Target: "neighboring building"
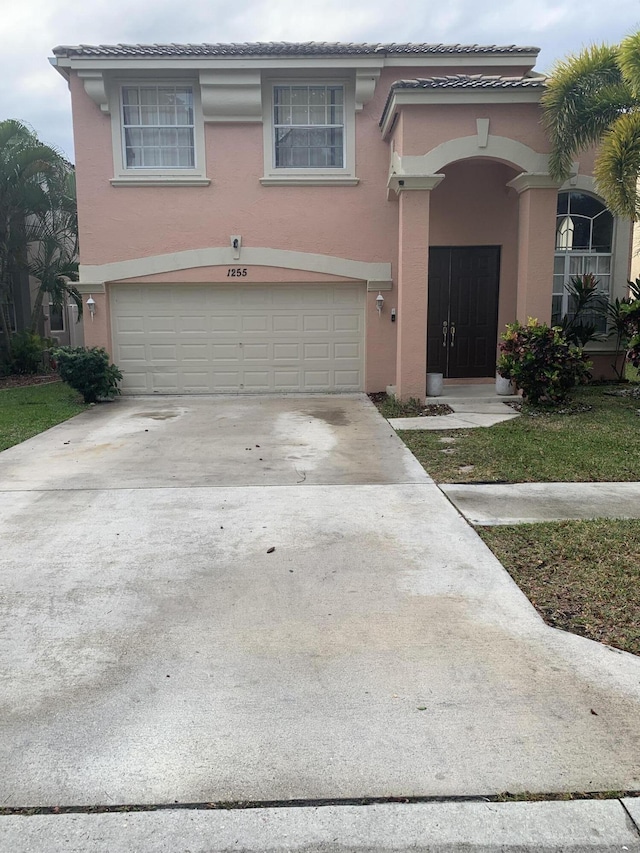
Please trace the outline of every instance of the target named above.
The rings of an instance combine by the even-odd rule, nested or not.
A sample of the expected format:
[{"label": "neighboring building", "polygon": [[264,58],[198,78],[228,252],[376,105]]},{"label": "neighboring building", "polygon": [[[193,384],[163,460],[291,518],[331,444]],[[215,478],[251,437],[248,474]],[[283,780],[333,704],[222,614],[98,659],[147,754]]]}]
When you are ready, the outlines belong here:
[{"label": "neighboring building", "polygon": [[[67,299],[65,305],[56,308],[53,304],[45,304],[37,331],[43,337],[53,339],[58,345],[83,346],[83,320],[78,321],[78,309],[73,300]],[[37,279],[23,271],[13,276],[8,311],[12,332],[30,331],[32,313],[40,283]],[[3,332],[0,326],[0,354],[3,349]]]},{"label": "neighboring building", "polygon": [[582,156],[571,179],[560,189],[548,175],[548,143],[539,118],[544,79],[533,71],[537,48],[416,44],[264,44],[57,47],[52,62],[70,84],[75,137],[81,256],[80,289],[95,300],[95,316],[85,322],[85,342],[105,346],[124,373],[124,393],[378,391],[394,385],[400,398],[424,397],[426,371],[462,379],[494,376],[499,336],[507,322],[534,317],[548,322],[568,308],[562,289],[567,276],[592,269],[612,296],[625,294],[631,247],[631,225],[612,218],[593,191],[592,153]]}]

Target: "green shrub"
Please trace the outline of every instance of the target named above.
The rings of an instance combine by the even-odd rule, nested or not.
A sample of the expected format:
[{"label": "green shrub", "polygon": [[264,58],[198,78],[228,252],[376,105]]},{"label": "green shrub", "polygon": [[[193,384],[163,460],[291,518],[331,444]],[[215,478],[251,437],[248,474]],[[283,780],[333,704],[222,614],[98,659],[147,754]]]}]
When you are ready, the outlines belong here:
[{"label": "green shrub", "polygon": [[42,338],[37,334],[25,331],[12,335],[11,344],[10,369],[13,374],[35,374],[41,372],[45,366],[45,354],[49,348],[49,341]]},{"label": "green shrub", "polygon": [[532,403],[558,403],[563,401],[575,385],[590,378],[589,369],[590,365],[581,349],[567,341],[559,328],[541,324],[531,318],[525,326],[519,323],[508,324],[500,346],[501,354],[497,367],[499,373],[504,377],[514,380],[518,388],[522,390],[524,399]]},{"label": "green shrub", "polygon": [[640,367],[640,299],[636,299],[622,306],[622,312],[626,330],[628,337],[627,343],[628,343],[627,359],[636,369]]},{"label": "green shrub", "polygon": [[54,354],[62,380],[66,382],[75,390],[82,394],[85,403],[94,403],[98,401],[111,398],[120,393],[117,383],[123,378],[120,370],[113,364],[109,364],[109,356],[104,348],[62,347],[55,350]]}]

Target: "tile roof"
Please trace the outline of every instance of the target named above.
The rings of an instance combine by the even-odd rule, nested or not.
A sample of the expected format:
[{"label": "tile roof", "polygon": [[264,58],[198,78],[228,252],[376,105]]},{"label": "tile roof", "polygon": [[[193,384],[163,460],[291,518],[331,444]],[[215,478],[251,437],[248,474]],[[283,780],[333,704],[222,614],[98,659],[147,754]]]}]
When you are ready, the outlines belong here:
[{"label": "tile roof", "polygon": [[541,76],[535,77],[506,77],[498,75],[487,76],[478,74],[474,75],[464,75],[460,74],[437,77],[396,81],[391,85],[391,89],[404,89],[408,88],[423,89],[464,88],[488,88],[497,89],[520,88],[544,88],[546,78]]},{"label": "tile roof", "polygon": [[159,57],[246,57],[297,56],[372,55],[477,54],[537,54],[540,48],[511,45],[502,46],[423,43],[388,43],[384,44],[311,42],[294,43],[286,42],[257,42],[253,43],[209,44],[95,45],[60,46],[53,49],[54,55],[62,57],[109,58],[130,57],[134,58]]},{"label": "tile roof", "polygon": [[543,76],[521,77],[509,77],[497,75],[468,75],[460,74],[426,78],[409,79],[395,81],[391,86],[384,106],[379,124],[383,126],[394,91],[401,89],[421,89],[425,90],[446,89],[535,89],[544,89],[547,79]]}]

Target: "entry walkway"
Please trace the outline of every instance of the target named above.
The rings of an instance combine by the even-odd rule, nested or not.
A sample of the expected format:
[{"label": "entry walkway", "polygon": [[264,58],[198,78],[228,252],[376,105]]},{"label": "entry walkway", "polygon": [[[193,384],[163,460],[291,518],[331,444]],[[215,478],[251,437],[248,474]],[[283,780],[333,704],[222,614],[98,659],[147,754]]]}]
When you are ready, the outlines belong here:
[{"label": "entry walkway", "polygon": [[389,423],[396,431],[407,430],[430,430],[463,429],[489,426],[518,417],[518,413],[507,403],[521,400],[519,395],[497,396],[495,389],[495,383],[489,384],[459,385],[445,385],[442,395],[435,397],[427,397],[427,404],[446,404],[453,410],[453,414],[407,418],[390,418]]}]

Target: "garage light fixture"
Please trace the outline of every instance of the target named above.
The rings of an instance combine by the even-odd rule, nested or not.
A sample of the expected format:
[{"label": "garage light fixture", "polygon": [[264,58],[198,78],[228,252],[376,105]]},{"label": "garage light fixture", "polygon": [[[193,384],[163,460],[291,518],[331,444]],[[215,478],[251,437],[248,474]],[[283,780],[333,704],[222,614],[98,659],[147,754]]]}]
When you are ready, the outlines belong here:
[{"label": "garage light fixture", "polygon": [[380,315],[384,304],[384,298],[381,293],[382,292],[379,292],[376,298],[376,305],[379,316]]},{"label": "garage light fixture", "polygon": [[89,297],[86,302],[86,305],[91,317],[92,323],[93,321],[96,308],[96,303],[91,294]]}]

